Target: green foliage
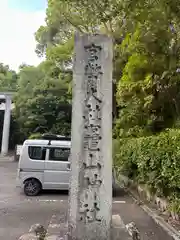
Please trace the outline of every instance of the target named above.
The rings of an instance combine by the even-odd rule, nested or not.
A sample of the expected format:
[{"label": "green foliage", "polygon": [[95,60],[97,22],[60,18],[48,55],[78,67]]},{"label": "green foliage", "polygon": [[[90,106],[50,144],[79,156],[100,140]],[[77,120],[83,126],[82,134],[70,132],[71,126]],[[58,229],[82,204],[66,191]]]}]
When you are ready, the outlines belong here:
[{"label": "green foliage", "polygon": [[0,64],[0,91],[4,92],[7,91],[16,91],[17,85],[17,78],[18,76],[15,71],[14,71],[9,68],[10,67],[1,63]]},{"label": "green foliage", "polygon": [[125,174],[129,177],[134,179],[140,183],[147,184],[153,192],[160,196],[163,196],[175,199],[174,195],[180,196],[180,155],[180,130],[168,130],[156,136],[145,137],[137,138],[129,138],[117,140],[115,144],[114,162],[115,166],[121,170]]},{"label": "green foliage", "polygon": [[114,81],[113,86],[114,93],[113,104],[113,115],[115,119],[114,126],[114,137],[121,137],[146,136],[162,131],[175,125],[180,114],[180,74],[176,71],[179,67],[180,61],[180,30],[180,11],[178,10],[180,6],[178,1],[170,1],[160,0],[159,1],[139,0],[133,2],[128,0],[123,1],[115,0],[100,1],[94,0],[90,1],[72,0],[49,0],[46,17],[46,25],[40,27],[36,34],[37,46],[37,50],[42,54],[46,54],[47,59],[52,61],[63,72],[67,66],[72,67],[73,45],[74,34],[76,30],[81,33],[104,33],[112,37],[114,41],[114,68],[113,77]]},{"label": "green foliage", "polygon": [[[10,137],[10,147],[13,148],[15,144],[20,144],[31,135],[38,133],[50,132],[60,134],[70,134],[71,116],[71,85],[72,75],[71,71],[64,71],[63,61],[67,62],[68,57],[64,57],[72,50],[71,44],[66,44],[63,51],[63,45],[60,50],[65,54],[61,56],[62,62],[61,66],[56,66],[56,57],[53,58],[54,54],[51,54],[51,59],[45,61],[36,67],[23,64],[19,67],[19,73],[17,74],[6,66],[0,63],[0,77],[1,91],[13,91],[15,95],[13,100],[15,104],[15,108],[12,113]],[[4,114],[1,110],[0,118],[1,126],[0,136],[2,139],[2,131],[4,116]]]},{"label": "green foliage", "polygon": [[26,137],[27,137],[32,133],[38,132],[43,133],[49,131],[59,134],[69,134],[70,130],[71,116],[71,93],[69,87],[71,80],[71,75],[67,74],[61,74],[60,70],[49,61],[42,63],[37,67],[26,66],[21,69],[19,73],[18,86],[18,90],[15,97],[15,114],[18,122]]},{"label": "green foliage", "polygon": [[40,133],[34,133],[36,134],[31,134],[28,139],[41,139],[42,138],[42,134]]},{"label": "green foliage", "polygon": [[172,212],[177,213],[179,216],[180,212],[180,194],[174,193],[174,195],[173,193],[171,197],[169,197],[169,199],[170,203],[168,207],[168,210]]},{"label": "green foliage", "polygon": [[[169,30],[170,24],[166,19],[169,13],[163,12],[163,17],[157,13],[164,8],[160,6],[157,8],[148,13],[145,19],[145,23],[140,19],[136,20],[136,27],[127,34],[120,47],[121,55],[126,55],[126,61],[124,65],[121,77],[117,87],[117,104],[120,109],[119,115],[116,122],[115,135],[123,137],[132,136],[140,136],[149,134],[159,132],[168,127],[171,127],[176,121],[179,114],[180,107],[178,103],[180,97],[179,93],[180,81],[180,75],[176,71],[179,64],[179,58],[178,51],[179,41],[178,37],[174,32]],[[155,26],[154,28],[155,20],[161,23]],[[174,47],[171,46],[174,39]],[[147,8],[141,11],[147,11]],[[175,46],[176,50],[172,50]]]}]

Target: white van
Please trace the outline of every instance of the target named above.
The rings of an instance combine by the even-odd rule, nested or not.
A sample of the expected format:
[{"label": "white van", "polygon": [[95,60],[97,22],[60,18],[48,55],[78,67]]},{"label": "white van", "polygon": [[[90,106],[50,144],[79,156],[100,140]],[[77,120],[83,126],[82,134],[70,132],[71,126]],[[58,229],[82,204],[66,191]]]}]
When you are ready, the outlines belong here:
[{"label": "white van", "polygon": [[43,140],[26,140],[23,145],[22,150],[19,161],[17,177],[17,186],[24,188],[24,193],[29,196],[35,196],[43,189],[68,190],[69,186],[70,170],[70,161],[69,161],[71,142],[69,141],[63,140],[47,140],[41,139]]},{"label": "white van", "polygon": [[[24,193],[28,196],[37,196],[42,189],[57,190],[69,190],[70,168],[70,155],[71,141],[66,139],[67,140],[26,140],[22,146],[21,153],[18,166],[17,175],[17,187],[20,187],[24,189]],[[114,194],[116,190],[116,185],[115,172],[113,168],[112,179],[112,187]]]}]

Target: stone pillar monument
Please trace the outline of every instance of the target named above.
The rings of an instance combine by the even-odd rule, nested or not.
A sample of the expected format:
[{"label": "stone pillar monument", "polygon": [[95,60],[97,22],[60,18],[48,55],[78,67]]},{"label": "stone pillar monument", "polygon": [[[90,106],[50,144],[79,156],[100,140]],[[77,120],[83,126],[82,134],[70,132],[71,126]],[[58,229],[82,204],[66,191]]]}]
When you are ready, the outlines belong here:
[{"label": "stone pillar monument", "polygon": [[5,99],[6,99],[5,107],[4,118],[3,130],[2,139],[1,153],[2,155],[6,155],[8,154],[9,138],[10,127],[11,113],[11,97],[10,95],[6,95]]},{"label": "stone pillar monument", "polygon": [[75,56],[73,80],[73,99],[72,122],[72,138],[71,161],[71,175],[69,205],[69,217],[68,221],[69,233],[69,239],[82,240],[110,240],[110,233],[112,212],[112,60],[113,56],[112,45],[112,40],[106,36],[102,35],[83,35],[85,36],[75,35]]}]

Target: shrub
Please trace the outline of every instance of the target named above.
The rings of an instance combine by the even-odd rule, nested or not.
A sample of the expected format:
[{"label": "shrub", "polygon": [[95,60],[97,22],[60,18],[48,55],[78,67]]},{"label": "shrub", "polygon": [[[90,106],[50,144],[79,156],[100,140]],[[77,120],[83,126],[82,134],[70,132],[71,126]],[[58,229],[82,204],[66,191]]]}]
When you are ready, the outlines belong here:
[{"label": "shrub", "polygon": [[180,130],[168,130],[160,134],[148,137],[134,138],[129,138],[117,140],[114,141],[114,163],[116,168],[120,169],[122,173],[135,180],[139,183],[146,184],[150,187],[151,190],[160,196],[170,197],[174,195],[179,195],[180,191]]}]

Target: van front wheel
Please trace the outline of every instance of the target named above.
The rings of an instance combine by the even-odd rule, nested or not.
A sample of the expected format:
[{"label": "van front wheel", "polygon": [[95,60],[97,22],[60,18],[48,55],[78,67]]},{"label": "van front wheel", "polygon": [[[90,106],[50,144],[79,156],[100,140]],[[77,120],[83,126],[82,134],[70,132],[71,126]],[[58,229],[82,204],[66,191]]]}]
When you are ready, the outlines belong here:
[{"label": "van front wheel", "polygon": [[35,179],[29,179],[31,180],[27,180],[24,185],[24,193],[28,196],[37,196],[41,190],[41,185],[39,181]]}]

